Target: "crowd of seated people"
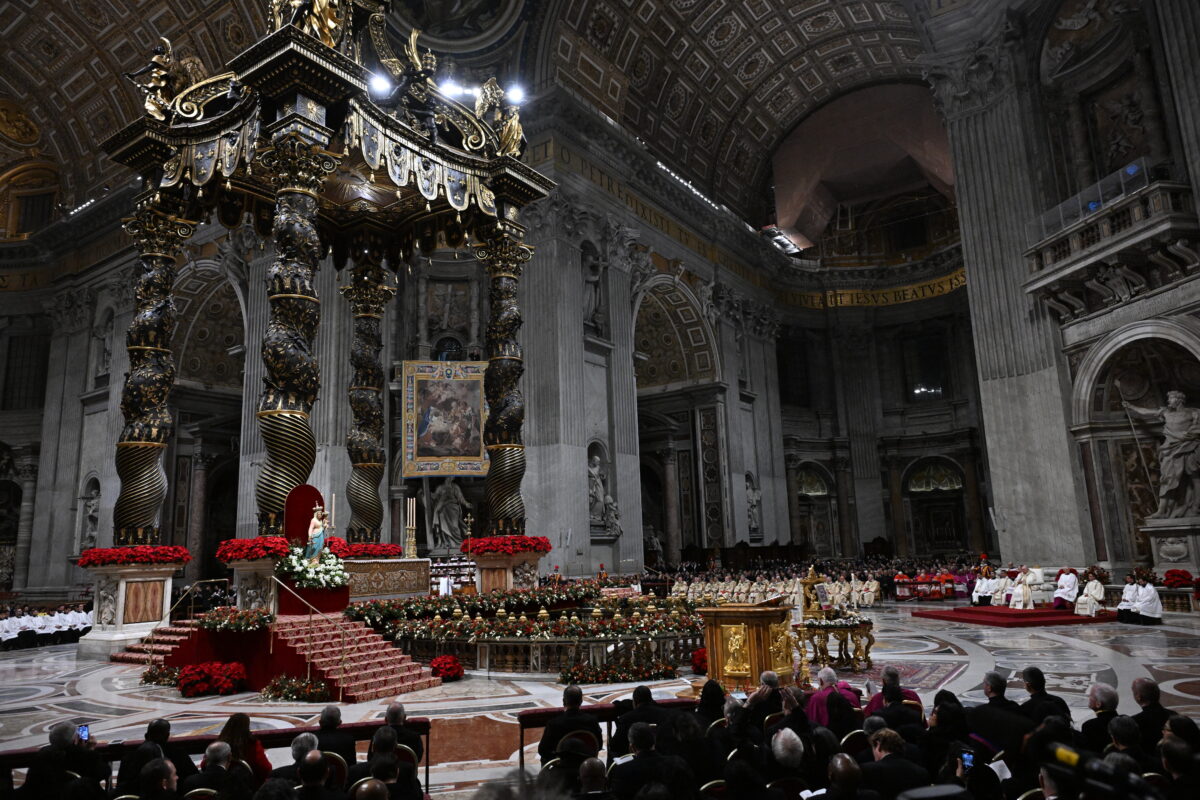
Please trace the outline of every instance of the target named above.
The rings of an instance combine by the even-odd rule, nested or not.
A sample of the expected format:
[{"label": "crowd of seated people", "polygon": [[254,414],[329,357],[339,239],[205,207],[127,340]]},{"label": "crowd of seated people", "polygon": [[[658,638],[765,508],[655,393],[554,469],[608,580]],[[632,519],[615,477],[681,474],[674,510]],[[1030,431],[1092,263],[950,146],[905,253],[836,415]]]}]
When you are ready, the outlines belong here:
[{"label": "crowd of seated people", "polygon": [[[522,775],[481,787],[475,798],[577,798],[581,800],[669,800],[720,798],[767,800],[818,797],[852,800],[890,800],[929,786],[947,787],[943,796],[985,800],[1162,796],[1166,800],[1196,797],[1200,769],[1200,731],[1194,721],[1163,708],[1157,684],[1144,678],[1130,685],[1137,713],[1119,714],[1117,691],[1106,684],[1094,684],[1087,698],[1094,717],[1076,728],[1067,701],[1048,692],[1044,672],[1032,666],[1008,679],[993,670],[982,677],[983,703],[966,703],[946,690],[938,692],[928,713],[915,692],[903,686],[897,669],[885,666],[878,691],[861,691],[827,669],[820,670],[815,691],[781,686],[774,672],[763,673],[760,686],[742,701],[726,694],[716,680],[705,683],[696,707],[682,710],[659,704],[645,685],[634,689],[631,707],[619,716],[606,750],[612,766],[605,768],[599,724],[582,705],[582,692],[575,686],[564,690],[564,712],[548,721],[538,748],[542,766],[535,779]],[[1113,781],[1114,795],[1086,790],[1078,773],[1052,763],[1053,745],[1064,745]]]},{"label": "crowd of seated people", "polygon": [[300,733],[291,742],[291,762],[273,770],[260,741],[251,736],[249,715],[240,712],[231,715],[215,741],[207,746],[199,765],[171,739],[171,723],[160,718],[149,723],[143,742],[119,763],[114,776],[113,765],[100,756],[96,738],[83,739],[73,723],[56,724],[49,733],[49,743],[38,752],[19,788],[0,787],[0,797],[11,796],[24,800],[59,798],[66,800],[168,800],[208,798],[230,800],[422,800],[424,793],[416,771],[423,749],[419,735],[405,727],[405,709],[400,703],[388,705],[383,724],[375,731],[366,758],[359,762],[353,736],[341,728],[340,708],[330,705],[320,713],[318,733]]},{"label": "crowd of seated people", "polygon": [[0,606],[0,650],[24,649],[55,644],[73,643],[90,631],[93,623],[93,613],[89,604],[61,604],[55,607],[35,608],[28,606]]}]

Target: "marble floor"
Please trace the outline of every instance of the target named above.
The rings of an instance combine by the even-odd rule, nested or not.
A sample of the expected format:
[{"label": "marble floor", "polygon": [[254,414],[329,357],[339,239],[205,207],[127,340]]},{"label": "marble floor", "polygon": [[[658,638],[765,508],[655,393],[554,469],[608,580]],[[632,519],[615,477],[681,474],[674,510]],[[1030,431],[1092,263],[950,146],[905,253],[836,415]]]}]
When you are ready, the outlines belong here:
[{"label": "marble floor", "polygon": [[[889,604],[867,612],[875,621],[874,675],[888,662],[901,668],[904,685],[915,689],[928,704],[943,687],[970,701],[981,700],[980,677],[991,668],[1014,676],[1009,696],[1019,701],[1026,696],[1015,673],[1031,664],[1044,669],[1050,692],[1064,696],[1072,707],[1077,724],[1090,717],[1084,694],[1091,683],[1102,680],[1119,688],[1121,712],[1137,711],[1128,687],[1136,677],[1149,676],[1161,682],[1164,705],[1200,719],[1200,615],[1168,614],[1162,627],[1149,628],[1119,624],[1002,629],[910,617],[912,611],[941,605]],[[93,735],[102,740],[141,739],[147,722],[159,716],[171,719],[174,735],[216,732],[232,711],[251,713],[255,728],[281,728],[315,723],[320,704],[263,702],[256,694],[182,699],[174,689],[140,686],[141,668],[77,658],[73,644],[0,654],[0,750],[44,745],[49,729],[60,721],[91,725]],[[479,782],[498,776],[517,765],[518,736],[515,715],[521,709],[560,705],[561,687],[549,677],[468,675],[464,680],[400,697],[410,715],[433,717],[431,792],[452,799]],[[586,702],[607,702],[630,695],[634,684],[585,686]],[[343,720],[360,721],[381,718],[385,700],[344,706]],[[655,693],[671,697],[688,684],[683,678],[652,683]],[[526,745],[528,763],[536,763],[536,731]],[[271,755],[278,764],[288,760],[287,750],[275,750]],[[857,686],[868,676],[844,676]]]}]

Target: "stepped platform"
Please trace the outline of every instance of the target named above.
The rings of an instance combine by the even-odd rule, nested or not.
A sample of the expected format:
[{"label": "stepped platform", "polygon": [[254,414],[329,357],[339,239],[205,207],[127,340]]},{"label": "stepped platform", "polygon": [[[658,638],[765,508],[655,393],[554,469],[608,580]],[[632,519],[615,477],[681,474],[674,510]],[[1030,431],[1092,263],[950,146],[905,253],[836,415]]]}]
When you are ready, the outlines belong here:
[{"label": "stepped platform", "polygon": [[179,621],[156,629],[145,640],[111,656],[112,663],[177,666],[211,660],[229,660],[232,652],[246,665],[251,688],[260,689],[277,673],[301,676],[310,674],[327,682],[334,697],[348,703],[365,702],[441,685],[441,680],[364,623],[340,617],[310,617],[306,615],[282,615],[265,631],[241,633],[217,633],[200,629],[196,620]]},{"label": "stepped platform", "polygon": [[1062,625],[1096,624],[1116,621],[1116,614],[1109,612],[1100,612],[1096,617],[1076,616],[1071,610],[1042,607],[1026,610],[986,606],[979,607],[964,606],[951,609],[913,611],[911,616],[953,622],[1006,628],[1039,627]]}]

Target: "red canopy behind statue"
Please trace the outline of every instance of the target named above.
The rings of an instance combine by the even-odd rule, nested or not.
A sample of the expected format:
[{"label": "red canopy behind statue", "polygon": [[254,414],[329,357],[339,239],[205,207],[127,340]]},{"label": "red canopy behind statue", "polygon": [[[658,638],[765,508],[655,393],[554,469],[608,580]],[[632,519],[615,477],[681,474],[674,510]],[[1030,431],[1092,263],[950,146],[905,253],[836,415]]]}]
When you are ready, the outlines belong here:
[{"label": "red canopy behind statue", "polygon": [[314,507],[318,505],[325,506],[324,501],[320,491],[311,485],[304,484],[296,487],[289,492],[285,504],[283,529],[284,535],[294,544],[304,548],[308,542],[308,528],[313,516]]}]

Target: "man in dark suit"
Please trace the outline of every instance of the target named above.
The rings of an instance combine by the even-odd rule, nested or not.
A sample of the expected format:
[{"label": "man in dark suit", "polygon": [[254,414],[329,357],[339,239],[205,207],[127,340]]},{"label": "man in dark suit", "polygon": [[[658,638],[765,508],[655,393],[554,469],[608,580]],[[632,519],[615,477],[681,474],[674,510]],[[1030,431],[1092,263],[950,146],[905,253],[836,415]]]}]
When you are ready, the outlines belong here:
[{"label": "man in dark suit", "polygon": [[1000,751],[1019,752],[1022,737],[1035,727],[1020,711],[1019,705],[1005,697],[1006,681],[999,673],[992,671],[984,674],[983,691],[988,700],[986,704],[969,709],[967,713],[967,722],[969,731],[982,739],[993,749],[993,754]]},{"label": "man in dark suit", "polygon": [[180,796],[177,791],[177,778],[174,765],[171,761],[163,758],[156,758],[141,768],[139,775],[139,797],[143,800],[174,800]]},{"label": "man in dark suit", "polygon": [[760,678],[760,686],[746,698],[748,723],[762,731],[765,719],[772,714],[783,710],[782,699],[778,676],[776,672],[768,670],[761,673]]},{"label": "man in dark suit", "polygon": [[1038,725],[1048,716],[1054,715],[1063,717],[1067,720],[1071,720],[1071,712],[1065,700],[1058,696],[1051,695],[1046,692],[1046,683],[1044,672],[1033,665],[1022,670],[1022,676],[1029,699],[1020,706],[1021,711],[1033,724]]},{"label": "man in dark suit", "polygon": [[390,726],[386,725],[377,729],[372,739],[370,750],[370,756],[368,760],[352,765],[348,773],[347,787],[353,786],[358,780],[372,776],[374,763],[381,758],[389,758],[399,760],[396,754],[397,740],[395,729]]},{"label": "man in dark suit", "polygon": [[1095,683],[1088,690],[1088,706],[1095,714],[1094,718],[1083,723],[1081,727],[1081,733],[1085,748],[1101,755],[1111,740],[1108,730],[1109,722],[1117,716],[1118,694],[1112,686],[1104,683]]},{"label": "man in dark suit", "polygon": [[306,732],[297,735],[291,742],[291,752],[293,763],[284,765],[274,769],[270,774],[270,778],[279,778],[288,780],[295,784],[300,782],[298,771],[300,764],[307,753],[319,749],[316,734]]},{"label": "man in dark suit", "polygon": [[322,752],[333,752],[342,757],[348,767],[356,763],[357,758],[354,738],[348,733],[339,729],[341,721],[341,713],[339,707],[335,705],[328,705],[322,710],[319,720],[319,729],[317,733],[318,747]]},{"label": "man in dark suit", "polygon": [[329,762],[321,751],[311,751],[302,759],[298,772],[302,784],[297,791],[297,795],[300,800],[345,800],[346,796],[343,791],[329,788],[325,785],[330,772]]},{"label": "man in dark suit", "polygon": [[828,800],[881,800],[880,794],[872,789],[859,789],[862,779],[862,771],[860,765],[850,755],[839,753],[832,756],[830,760],[828,770],[829,786],[824,796]]},{"label": "man in dark suit", "polygon": [[1175,716],[1175,712],[1165,709],[1161,704],[1160,688],[1156,682],[1148,678],[1137,678],[1132,683],[1131,688],[1134,700],[1143,709],[1132,717],[1140,729],[1142,750],[1147,753],[1153,753],[1162,736],[1162,730],[1168,718]]},{"label": "man in dark suit", "polygon": [[654,703],[649,687],[637,686],[632,695],[633,709],[621,715],[617,721],[616,729],[609,744],[609,754],[615,758],[630,752],[628,736],[631,726],[640,722],[656,726],[656,736],[664,742],[664,749],[670,749],[667,745],[674,738],[672,722],[673,712]]},{"label": "man in dark suit", "polygon": [[215,741],[206,748],[204,761],[205,769],[179,781],[178,792],[181,797],[194,789],[203,788],[217,790],[222,798],[233,800],[248,800],[252,797],[253,791],[247,782],[244,771],[230,772],[232,757],[230,746],[225,741]]},{"label": "man in dark suit", "polygon": [[929,785],[931,781],[928,771],[923,767],[901,756],[905,749],[905,740],[895,731],[886,728],[871,735],[870,739],[875,760],[860,767],[862,775],[862,787],[877,792],[885,800],[892,800],[904,791]]},{"label": "man in dark suit", "polygon": [[632,800],[642,787],[651,782],[661,783],[667,787],[673,797],[688,798],[693,796],[697,788],[684,761],[676,756],[663,755],[655,751],[655,732],[646,722],[635,722],[628,729],[628,741],[634,758],[613,765],[609,772],[609,782],[613,795],[619,800]]},{"label": "man in dark suit", "polygon": [[421,736],[405,726],[406,720],[406,710],[402,703],[394,702],[388,705],[385,714],[385,723],[393,728],[397,735],[397,744],[409,747],[414,753],[419,764],[423,755],[423,744]]},{"label": "man in dark suit", "polygon": [[593,716],[581,710],[583,695],[581,689],[575,685],[569,685],[564,689],[562,697],[564,711],[548,721],[539,744],[538,751],[543,765],[556,757],[556,750],[559,743],[566,734],[578,731],[585,731],[595,737],[597,748],[601,747],[603,743],[602,733],[598,720]]},{"label": "man in dark suit", "polygon": [[386,789],[389,800],[422,800],[423,794],[422,788],[413,766],[406,762],[399,762],[394,755],[375,756],[371,761],[371,773],[370,777],[383,783]]}]

